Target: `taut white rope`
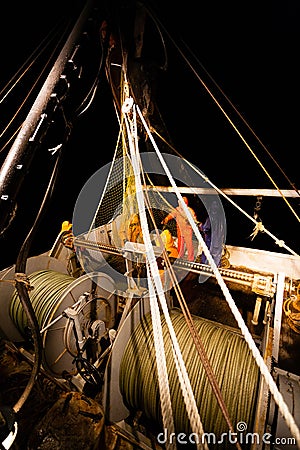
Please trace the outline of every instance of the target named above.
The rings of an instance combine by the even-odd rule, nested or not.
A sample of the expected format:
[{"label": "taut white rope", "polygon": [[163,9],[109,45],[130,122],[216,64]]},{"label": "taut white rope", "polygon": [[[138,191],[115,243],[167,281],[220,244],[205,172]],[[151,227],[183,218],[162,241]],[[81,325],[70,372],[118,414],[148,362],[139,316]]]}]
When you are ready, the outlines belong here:
[{"label": "taut white rope", "polygon": [[201,234],[185,204],[170,171],[163,158],[143,117],[138,107],[137,110],[141,120],[147,132],[160,161],[173,188],[178,200],[183,208],[197,238],[199,243],[202,245],[204,252],[218,282],[226,300],[250,349],[257,364],[274,398],[274,399],[292,434],[296,439],[298,447],[300,448],[300,432],[295,420],[283,398],[260,353],[232,297],[228,288],[221,275]]},{"label": "taut white rope", "polygon": [[[155,287],[166,321],[172,342],[172,349],[182,391],[192,431],[194,433],[200,436],[199,442],[197,444],[197,448],[202,449],[208,449],[207,445],[204,439],[204,433],[202,423],[188,375],[169,313],[165,296],[150,236],[145,209],[144,194],[140,176],[142,168],[140,162],[138,147],[138,139],[136,133],[136,124],[134,121],[133,131],[134,144],[132,140],[132,132],[129,136],[131,156],[134,171],[136,187],[136,193],[146,253],[148,275],[150,296],[150,300],[153,301],[153,311],[157,311],[158,307],[154,287]],[[160,317],[154,316],[153,330],[156,329],[162,334],[162,329]],[[157,341],[157,345],[162,345],[158,352],[165,361],[163,342]],[[134,120],[136,120],[136,109],[134,104],[133,109]],[[162,390],[167,389],[169,396],[169,385],[164,385]],[[127,131],[130,131],[128,124]],[[173,415],[171,410],[172,419]]]}]

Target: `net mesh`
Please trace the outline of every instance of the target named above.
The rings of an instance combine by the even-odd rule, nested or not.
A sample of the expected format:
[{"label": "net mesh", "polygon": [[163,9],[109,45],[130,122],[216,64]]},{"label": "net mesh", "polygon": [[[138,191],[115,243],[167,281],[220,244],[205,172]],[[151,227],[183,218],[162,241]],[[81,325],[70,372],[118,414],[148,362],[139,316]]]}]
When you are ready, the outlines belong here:
[{"label": "net mesh", "polygon": [[[123,76],[120,85],[121,98],[119,103],[124,106],[128,105],[127,114],[121,114],[119,135],[114,156],[102,192],[97,193],[99,199],[94,217],[90,224],[89,229],[85,234],[85,238],[101,244],[109,244],[121,251],[127,241],[143,243],[136,189],[136,182],[131,159],[132,145],[137,153],[137,158],[140,162],[140,173],[142,184],[144,188],[144,197],[149,230],[153,237],[152,241],[157,246],[163,228],[167,227],[176,241],[178,234],[178,228],[175,220],[170,220],[167,225],[163,225],[164,218],[178,206],[178,200],[176,194],[167,190],[159,190],[156,186],[166,186],[170,184],[161,162],[157,156],[150,135],[143,139],[139,136],[145,136],[145,126],[142,133],[143,122],[137,115],[134,121],[133,104],[129,104],[131,91],[129,84],[125,82]],[[177,185],[181,187],[188,186],[193,186],[194,171],[185,164],[184,160],[176,158],[177,170],[184,181],[176,180]],[[199,248],[198,241],[193,234],[193,242],[195,257]],[[147,157],[145,166],[143,156],[151,153],[154,158]],[[170,146],[168,153],[174,157],[174,148]],[[165,143],[162,138],[160,142],[165,153]],[[96,256],[96,251],[91,250],[92,255]],[[152,130],[149,123],[148,128]]]}]

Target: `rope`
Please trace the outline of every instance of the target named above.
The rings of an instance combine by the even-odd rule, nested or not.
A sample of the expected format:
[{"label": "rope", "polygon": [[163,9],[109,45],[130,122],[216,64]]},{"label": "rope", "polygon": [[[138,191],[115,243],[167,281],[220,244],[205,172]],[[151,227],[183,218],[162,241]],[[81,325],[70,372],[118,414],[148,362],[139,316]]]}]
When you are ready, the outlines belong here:
[{"label": "rope", "polygon": [[221,190],[215,185],[205,176],[194,166],[188,161],[184,159],[184,160],[189,166],[195,170],[197,174],[201,176],[204,180],[205,182],[209,183],[211,187],[212,187],[221,195],[234,206],[243,214],[250,220],[255,224],[255,229],[254,233],[256,233],[256,230],[262,231],[267,234],[273,239],[275,243],[281,247],[283,247],[289,252],[295,256],[300,256],[299,254],[298,254],[284,243],[285,242],[279,239],[269,231],[263,225],[260,221],[257,221],[245,211]]},{"label": "rope", "polygon": [[[30,285],[33,289],[29,293],[30,298],[40,329],[44,327],[53,309],[57,306],[63,292],[74,280],[74,278],[68,275],[59,273],[51,270],[43,270],[32,273],[28,277]],[[12,321],[16,326],[21,334],[26,338],[28,324],[27,319],[16,290],[15,290],[12,296],[9,313]]]},{"label": "rope", "polygon": [[[203,318],[194,317],[194,323],[204,345],[223,393],[235,426],[241,420],[247,423],[249,430],[253,426],[259,375],[259,371],[252,356],[247,344],[240,333]],[[159,393],[155,363],[155,354],[153,347],[154,332],[149,313],[142,320],[131,336],[125,349],[120,366],[120,389],[126,402],[131,408],[144,411],[147,418],[161,425],[161,414],[159,408]],[[196,398],[196,403],[204,422],[204,427],[207,432],[212,433],[219,437],[228,430],[227,424],[219,407],[218,402],[211,387],[204,367],[190,338],[190,332],[183,314],[175,308],[170,314],[172,325],[175,331]],[[173,358],[171,340],[165,318],[163,314],[161,318],[166,354],[167,367],[170,381],[176,433],[185,432],[188,436],[192,430],[178,380],[177,368]]]},{"label": "rope", "polygon": [[[246,341],[267,384],[279,408],[279,410],[283,416],[292,434],[300,447],[300,432],[292,414],[290,412],[275,382],[270,373],[268,368],[257,347],[244,321],[240,312],[235,304],[230,292],[219,271],[205,242],[200,233],[198,228],[192,219],[191,215],[182,199],[181,195],[175,182],[159,150],[147,125],[139,109],[138,110],[139,115],[147,132],[159,159],[165,171],[177,197],[185,212],[199,243],[202,245],[203,251],[213,271],[217,281],[228,304]],[[217,191],[221,191],[215,187]],[[256,220],[248,216],[254,221]]]},{"label": "rope", "polygon": [[[158,309],[156,298],[154,294],[154,285],[168,325],[170,335],[172,339],[172,347],[175,363],[178,370],[179,379],[191,425],[194,432],[203,436],[203,428],[192,389],[176,337],[170,318],[166,300],[153,248],[151,242],[146,213],[145,208],[143,189],[140,177],[141,163],[138,152],[138,140],[136,132],[136,107],[134,104],[133,109],[134,116],[133,131],[132,135],[127,121],[127,130],[129,137],[129,141],[136,185],[136,192],[141,224],[146,251],[150,298],[153,303],[153,308]],[[169,386],[167,378],[167,372],[163,373],[164,379],[163,387],[161,389],[164,398],[168,397],[167,407],[173,419],[172,408],[170,398]],[[164,425],[168,420],[167,409],[164,400],[162,406],[163,419]],[[154,327],[161,327],[160,318],[155,316]],[[165,359],[165,351],[163,345],[157,352]],[[196,446],[199,448],[207,448],[206,443],[201,442]],[[169,430],[174,430],[173,422],[171,428],[164,427]],[[168,442],[168,446],[174,444]]]},{"label": "rope", "polygon": [[[187,315],[187,321],[190,325],[190,330],[197,348],[207,372],[210,381],[216,396],[219,402],[222,411],[227,421],[230,430],[234,432],[231,422],[227,408],[214,376],[214,374],[210,366],[209,361],[205,354],[201,341],[198,336],[195,332],[191,318]],[[170,171],[157,148],[157,153],[161,163],[168,177],[171,184],[174,188],[179,203],[183,209],[194,231],[197,229],[196,235],[200,244],[203,240],[202,235],[199,240],[200,233],[194,222],[192,216],[183,200]],[[195,420],[192,416],[197,410],[197,408],[194,402],[194,398],[192,394],[191,399],[192,404],[193,402],[193,408],[191,408],[191,422],[192,424]],[[149,131],[143,118],[139,110],[138,109],[140,117],[144,123],[146,130]],[[198,419],[198,425],[202,431],[203,430],[199,415]],[[170,324],[170,333],[174,332]],[[185,370],[184,364],[182,361],[182,366]],[[186,374],[185,378],[188,379],[188,375]],[[236,447],[240,448],[239,443]],[[176,336],[174,338],[176,341]]]},{"label": "rope", "polygon": [[[196,173],[202,177],[204,181],[208,183],[213,188],[230,203],[250,220],[255,224],[254,230],[250,237],[254,238],[258,233],[259,231],[264,232],[270,236],[274,241],[277,246],[284,248],[289,252],[295,256],[300,256],[300,255],[286,245],[284,241],[279,239],[269,231],[264,226],[261,221],[257,221],[245,211],[236,203],[220,189],[210,181],[207,177],[202,174],[204,173],[199,172],[196,167],[187,160],[172,146],[154,129],[155,134],[166,144],[181,158],[192,168],[196,171]],[[152,136],[152,141],[154,148],[156,144],[154,140]],[[149,129],[149,133],[151,132]]]},{"label": "rope", "polygon": [[[206,351],[203,343],[201,337],[198,332],[183,295],[178,285],[176,285],[175,289],[179,303],[187,324],[191,335],[193,339],[194,343],[210,383],[214,394],[215,395],[222,413],[230,431],[233,433],[235,432],[229,411],[223,396],[212,366],[209,358]],[[241,450],[240,444],[236,441],[236,447]]]},{"label": "rope", "polygon": [[[153,322],[154,336],[154,345],[156,356],[156,361],[161,402],[161,407],[164,427],[174,432],[173,412],[172,409],[165,355],[159,311],[153,284],[152,284],[150,275],[148,272],[149,286],[149,293],[151,316]],[[130,129],[128,118],[125,114],[127,131],[129,142],[129,147],[134,173],[136,188],[136,194],[143,236],[146,248],[146,254],[149,261],[155,261],[155,257],[149,236],[149,232],[145,210],[142,187],[140,179],[140,173],[137,149],[136,144],[138,142],[134,139],[135,135],[135,124],[133,124],[133,130]],[[150,267],[155,275],[159,277],[158,267],[152,264],[146,266],[149,273]],[[167,448],[172,448],[175,446],[168,443]]]},{"label": "rope", "polygon": [[[202,78],[199,75],[196,70],[192,65],[187,59],[183,52],[175,42],[169,33],[158,19],[156,19],[161,26],[170,38],[174,45],[198,80],[217,106],[248,149],[279,193],[283,199],[298,221],[300,223],[300,217],[294,209],[263,165],[241,133],[230,118],[221,105]],[[300,195],[299,191],[283,171],[280,166],[264,145],[245,120],[237,110],[232,103],[208,73],[205,69],[204,69],[206,73],[216,86],[221,93],[229,103],[234,109],[243,122],[262,146],[263,148],[275,163],[278,169],[280,170],[296,192]],[[203,69],[204,67],[200,64]],[[198,64],[200,62],[197,60]]]},{"label": "rope", "polygon": [[287,319],[287,322],[291,329],[295,332],[299,334],[300,334],[300,312],[299,293],[297,296],[293,296],[285,300],[283,307],[284,312]]}]

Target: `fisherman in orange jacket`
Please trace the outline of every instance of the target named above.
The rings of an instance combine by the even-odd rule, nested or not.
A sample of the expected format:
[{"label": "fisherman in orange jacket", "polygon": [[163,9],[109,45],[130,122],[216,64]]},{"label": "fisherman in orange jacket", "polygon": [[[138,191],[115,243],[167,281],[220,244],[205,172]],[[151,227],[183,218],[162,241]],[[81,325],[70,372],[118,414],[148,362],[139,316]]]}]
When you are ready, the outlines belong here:
[{"label": "fisherman in orange jacket", "polygon": [[[162,224],[167,224],[171,219],[175,219],[177,228],[178,248],[178,258],[184,258],[185,247],[187,251],[187,256],[189,261],[194,261],[194,250],[192,238],[193,236],[193,231],[192,227],[187,218],[185,212],[179,204],[174,210],[166,216],[162,222]],[[195,213],[193,209],[188,206],[188,200],[186,196],[182,197],[184,202],[187,206],[190,213],[194,221],[198,224],[197,218]]]}]

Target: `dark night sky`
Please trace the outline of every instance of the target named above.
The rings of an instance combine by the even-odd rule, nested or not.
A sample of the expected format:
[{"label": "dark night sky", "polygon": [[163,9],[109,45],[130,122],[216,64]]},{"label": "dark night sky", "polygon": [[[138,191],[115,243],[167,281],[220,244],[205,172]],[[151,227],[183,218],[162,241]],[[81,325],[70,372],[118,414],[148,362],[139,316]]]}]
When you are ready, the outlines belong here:
[{"label": "dark night sky", "polygon": [[[176,40],[182,38],[186,44],[242,115],[293,182],[298,183],[299,166],[294,160],[298,147],[298,121],[297,107],[299,94],[298,81],[298,56],[300,5],[295,1],[275,2],[262,6],[262,2],[241,3],[238,7],[228,2],[204,2],[191,2],[175,3],[168,0],[157,4],[162,22]],[[158,98],[164,118],[179,151],[196,165],[219,187],[272,187],[243,144],[192,74],[182,59],[175,59],[175,48],[167,39],[170,56],[168,73],[162,79]],[[94,114],[100,111],[103,129],[111,128],[112,110],[103,118],[104,100],[108,100],[108,93],[100,89],[95,104],[85,118],[77,123],[70,140],[65,172],[59,182],[59,192],[55,194],[47,219],[35,245],[44,252],[51,246],[63,220],[70,220],[76,198],[85,182],[101,165],[114,148],[114,142],[106,141],[105,148],[97,149],[95,144],[99,138],[99,126]],[[59,17],[67,11],[71,1],[59,2],[55,0],[46,4],[31,2],[17,6],[11,2],[6,6],[1,18],[1,62],[0,82],[2,87],[19,67]],[[270,230],[288,243],[295,251],[299,251],[299,239],[293,238],[300,225],[284,204],[277,209],[274,200],[266,200],[265,224],[275,227]],[[16,234],[21,235],[25,233],[24,220],[21,234],[16,223],[7,234],[0,247],[9,242],[16,241]],[[291,189],[273,164],[269,168],[281,188]],[[248,237],[252,230],[251,223],[242,235],[242,245],[250,244]],[[262,157],[264,152],[248,132],[246,137]],[[257,245],[266,245],[267,249],[277,250],[272,244],[260,242],[258,237]],[[228,234],[234,245],[235,232],[229,229]],[[299,215],[299,201],[292,202]],[[248,212],[252,213],[251,204],[247,204]],[[39,181],[31,180],[36,185]],[[6,254],[4,258],[10,262]]]}]

